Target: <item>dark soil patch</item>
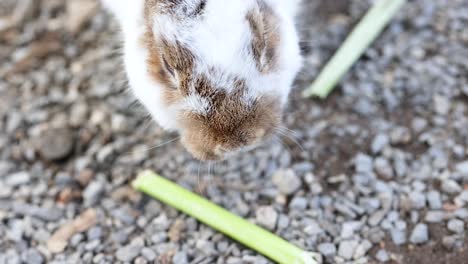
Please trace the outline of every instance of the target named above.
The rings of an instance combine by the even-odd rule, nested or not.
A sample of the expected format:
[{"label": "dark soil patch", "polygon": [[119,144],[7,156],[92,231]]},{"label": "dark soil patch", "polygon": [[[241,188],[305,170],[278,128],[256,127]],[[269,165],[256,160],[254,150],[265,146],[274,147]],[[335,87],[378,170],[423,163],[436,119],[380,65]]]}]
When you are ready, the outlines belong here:
[{"label": "dark soil patch", "polygon": [[[431,242],[425,245],[419,246],[409,245],[399,246],[395,246],[391,240],[387,239],[384,244],[384,248],[390,253],[394,253],[401,256],[401,262],[393,261],[387,263],[394,264],[463,264],[468,263],[468,236],[465,236],[465,240],[464,243],[465,247],[460,249],[455,249],[451,251],[447,250],[442,244],[443,236],[448,235],[445,227],[441,225],[431,225],[430,232]],[[379,248],[375,248],[371,251],[371,255],[375,255],[378,249]]]}]

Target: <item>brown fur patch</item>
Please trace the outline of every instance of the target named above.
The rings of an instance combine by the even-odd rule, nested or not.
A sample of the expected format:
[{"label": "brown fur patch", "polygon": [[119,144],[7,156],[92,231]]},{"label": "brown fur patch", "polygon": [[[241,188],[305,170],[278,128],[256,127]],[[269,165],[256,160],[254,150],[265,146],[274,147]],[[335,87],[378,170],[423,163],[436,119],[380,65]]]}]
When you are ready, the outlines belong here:
[{"label": "brown fur patch", "polygon": [[164,102],[169,105],[178,101],[182,99],[182,95],[180,93],[175,87],[170,75],[164,68],[162,60],[162,56],[151,29],[148,29],[145,33],[142,39],[143,44],[147,49],[149,53],[147,60],[147,69],[150,75],[154,81],[162,86],[163,92]]},{"label": "brown fur patch", "polygon": [[[181,101],[183,97],[190,94],[190,87],[194,87],[196,92],[203,97],[214,92],[214,87],[211,87],[207,77],[205,76],[193,76],[193,71],[195,64],[195,57],[192,52],[178,41],[171,42],[163,38],[156,39],[153,32],[152,18],[160,11],[161,5],[166,8],[172,8],[182,0],[147,0],[145,10],[146,31],[143,42],[149,53],[149,57],[147,61],[148,66],[148,70],[153,79],[163,85],[164,102],[168,105]],[[202,12],[204,4],[198,7],[198,12]]]},{"label": "brown fur patch", "polygon": [[[162,85],[163,89],[164,102],[168,105],[172,104],[183,99],[183,95],[188,95],[187,89],[177,89],[187,87],[193,70],[194,62],[194,55],[189,50],[179,43],[171,43],[164,39],[156,39],[153,30],[152,19],[154,15],[157,15],[158,9],[158,3],[161,4],[162,0],[146,0],[145,5],[145,15],[146,31],[142,39],[143,44],[149,52],[149,56],[147,60],[148,70],[150,75],[154,81]],[[182,0],[164,0],[163,2],[169,7],[177,4]]]},{"label": "brown fur patch", "polygon": [[258,0],[258,8],[252,10],[247,14],[246,18],[249,24],[253,38],[251,45],[252,53],[254,57],[258,70],[263,73],[267,73],[273,70],[276,66],[277,52],[280,42],[280,35],[278,31],[279,23],[278,18],[272,9],[262,0]]},{"label": "brown fur patch", "polygon": [[221,158],[223,153],[237,150],[243,147],[257,143],[266,137],[274,133],[274,129],[280,124],[281,112],[276,98],[266,96],[258,99],[251,104],[247,104],[237,95],[234,96],[230,94],[220,93],[217,98],[214,110],[210,114],[205,116],[194,113],[184,113],[182,119],[185,133],[182,138],[182,142],[195,157],[202,160],[215,160]]}]

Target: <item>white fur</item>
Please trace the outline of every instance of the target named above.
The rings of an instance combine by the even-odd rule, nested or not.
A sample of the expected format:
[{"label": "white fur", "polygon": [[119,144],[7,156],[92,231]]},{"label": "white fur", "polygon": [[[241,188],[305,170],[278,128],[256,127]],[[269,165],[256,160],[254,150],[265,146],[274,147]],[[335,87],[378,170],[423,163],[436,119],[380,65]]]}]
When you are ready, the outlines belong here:
[{"label": "white fur", "polygon": [[[265,75],[258,72],[254,60],[247,55],[246,43],[252,38],[246,17],[246,13],[256,4],[256,0],[229,1],[215,0],[208,0],[202,21],[187,21],[181,22],[167,15],[163,15],[154,17],[154,33],[156,37],[163,36],[170,40],[176,38],[196,52],[196,66],[195,73],[208,73],[209,69],[216,68],[220,72],[208,74],[212,83],[220,89],[231,89],[233,80],[230,76],[237,76],[247,80],[248,92],[245,99],[250,100],[265,95],[275,95],[282,99],[281,104],[286,104],[293,81],[302,64],[298,44],[298,36],[295,28],[294,19],[299,0],[265,0],[279,15],[281,22],[279,30],[282,36],[279,57],[279,68],[270,74]],[[124,38],[124,58],[125,66],[130,85],[136,97],[144,104],[155,119],[163,128],[170,130],[179,130],[177,122],[177,114],[180,109],[190,108],[202,114],[207,110],[207,102],[195,95],[189,97],[178,107],[165,107],[162,102],[162,86],[151,79],[146,68],[147,52],[141,44],[140,39],[145,29],[143,22],[144,0],[102,0],[105,6],[114,13],[122,27]],[[194,7],[199,0],[187,0]]]},{"label": "white fur", "polygon": [[193,111],[201,115],[206,115],[209,110],[210,106],[210,105],[207,99],[200,96],[201,95],[194,94],[182,99],[184,100],[180,103],[175,105],[176,109],[175,108],[176,111],[180,109],[188,111]]}]

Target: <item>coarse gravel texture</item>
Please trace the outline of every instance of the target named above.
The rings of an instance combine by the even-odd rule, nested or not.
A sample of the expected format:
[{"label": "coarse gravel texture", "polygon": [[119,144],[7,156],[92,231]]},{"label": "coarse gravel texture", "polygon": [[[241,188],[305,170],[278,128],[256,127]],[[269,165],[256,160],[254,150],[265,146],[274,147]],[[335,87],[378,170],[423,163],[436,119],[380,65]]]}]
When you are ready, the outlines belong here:
[{"label": "coarse gravel texture", "polygon": [[297,81],[284,122],[290,130],[281,143],[267,144],[247,154],[214,164],[202,164],[192,159],[177,141],[169,142],[178,136],[166,133],[153,124],[127,91],[120,57],[117,24],[92,0],[1,0],[0,8],[0,264],[27,263],[215,263],[224,264],[249,263],[262,264],[270,261],[194,220],[131,189],[129,183],[139,171],[150,168],[234,212],[269,229],[302,248],[322,253],[326,263],[465,263],[468,258],[468,240],[465,233],[468,217],[468,2],[464,0],[426,0],[410,1],[378,40],[346,76],[335,92],[327,100],[302,99],[299,93],[315,76],[369,6],[368,0],[305,1],[300,20],[305,66]]}]

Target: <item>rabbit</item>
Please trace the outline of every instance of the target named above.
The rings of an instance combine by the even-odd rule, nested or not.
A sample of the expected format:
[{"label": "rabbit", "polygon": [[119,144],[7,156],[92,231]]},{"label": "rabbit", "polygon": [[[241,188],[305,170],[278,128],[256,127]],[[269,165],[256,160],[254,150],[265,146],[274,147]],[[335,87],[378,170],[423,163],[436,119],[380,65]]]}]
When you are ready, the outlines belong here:
[{"label": "rabbit", "polygon": [[101,0],[103,4],[117,19],[121,27],[124,43],[123,52],[125,69],[131,90],[139,101],[146,107],[155,121],[165,130],[179,132],[182,145],[197,159],[204,161],[222,160],[234,154],[252,149],[273,136],[280,126],[294,80],[302,65],[298,35],[294,22],[299,4],[299,0],[152,0]]}]

